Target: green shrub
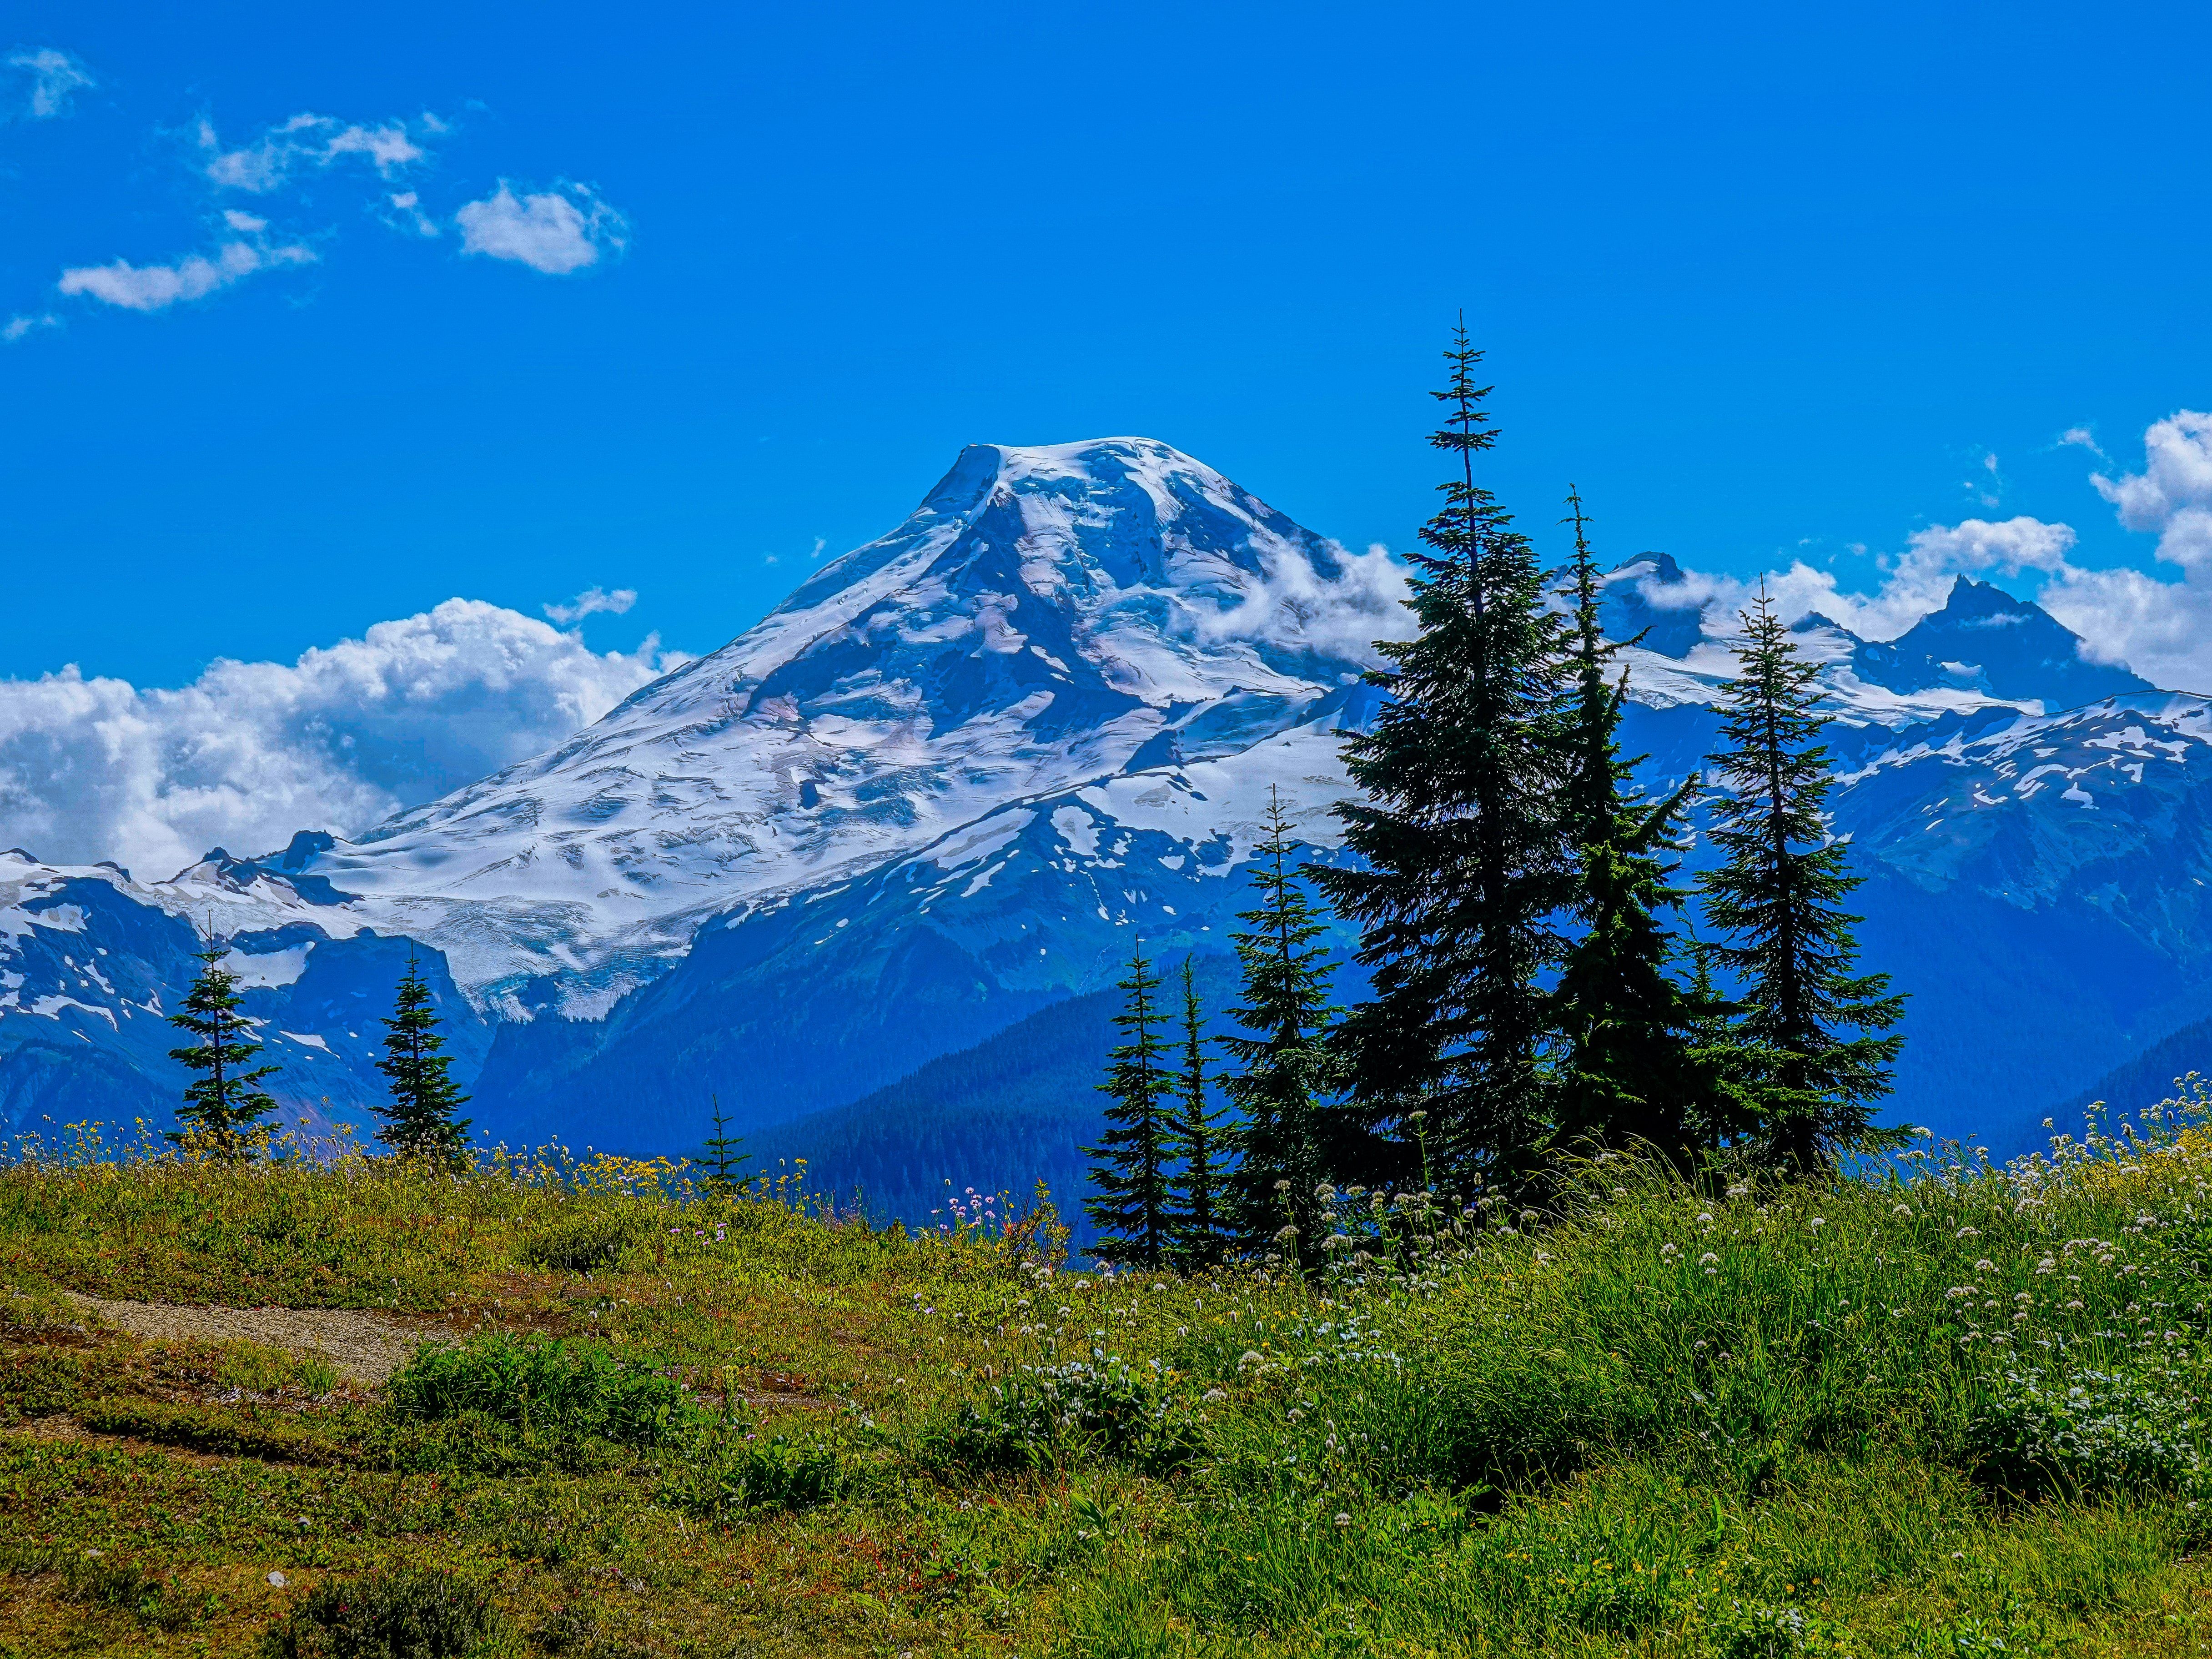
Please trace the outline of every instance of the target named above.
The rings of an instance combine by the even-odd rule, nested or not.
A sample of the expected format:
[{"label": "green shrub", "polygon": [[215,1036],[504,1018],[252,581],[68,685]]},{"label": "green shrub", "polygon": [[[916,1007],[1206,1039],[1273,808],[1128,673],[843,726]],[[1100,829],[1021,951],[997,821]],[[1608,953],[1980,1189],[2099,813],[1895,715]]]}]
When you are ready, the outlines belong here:
[{"label": "green shrub", "polygon": [[1188,1464],[1206,1449],[1202,1427],[1191,1404],[1158,1376],[1116,1359],[1076,1360],[1036,1367],[989,1386],[981,1397],[963,1402],[951,1419],[925,1435],[925,1450],[939,1462],[973,1469],[1013,1470],[1051,1466],[1070,1459],[1093,1457],[1123,1462],[1157,1474]]},{"label": "green shrub", "polygon": [[554,1272],[586,1273],[605,1271],[617,1267],[627,1251],[641,1237],[647,1223],[623,1210],[602,1210],[570,1216],[533,1235],[524,1245],[523,1255],[527,1264]]},{"label": "green shrub", "polygon": [[658,1500],[693,1514],[730,1522],[759,1511],[805,1509],[835,1496],[845,1482],[836,1449],[816,1437],[797,1442],[780,1434],[765,1440],[724,1430],[672,1471],[658,1495]]},{"label": "green shrub", "polygon": [[2020,1497],[2153,1492],[2199,1498],[2209,1486],[2203,1428],[2187,1379],[2170,1369],[2146,1368],[2114,1372],[2079,1370],[2051,1376],[2036,1368],[2008,1372],[2000,1376],[1971,1421],[1969,1445],[1978,1460],[1976,1474],[1986,1482]]},{"label": "green shrub", "polygon": [[1854,1659],[1864,1650],[1848,1630],[1802,1607],[1731,1600],[1714,1618],[1714,1650],[1719,1659]]},{"label": "green shrub", "polygon": [[429,1570],[397,1569],[352,1581],[327,1581],[302,1598],[284,1621],[264,1634],[260,1649],[264,1659],[460,1659],[485,1651],[503,1635],[502,1625],[486,1593],[444,1573]]},{"label": "green shrub", "polygon": [[673,1378],[647,1362],[623,1359],[596,1342],[514,1336],[496,1332],[479,1334],[456,1346],[422,1348],[386,1385],[392,1409],[404,1417],[434,1421],[477,1412],[525,1435],[556,1440],[594,1437],[633,1446],[662,1446],[679,1440],[709,1420]]}]

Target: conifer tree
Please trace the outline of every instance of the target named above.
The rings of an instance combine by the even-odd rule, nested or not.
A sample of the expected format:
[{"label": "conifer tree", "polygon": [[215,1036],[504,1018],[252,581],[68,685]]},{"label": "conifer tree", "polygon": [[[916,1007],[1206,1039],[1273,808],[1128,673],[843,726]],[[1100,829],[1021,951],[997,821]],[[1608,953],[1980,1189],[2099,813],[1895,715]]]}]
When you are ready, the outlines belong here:
[{"label": "conifer tree", "polygon": [[1575,687],[1563,738],[1562,829],[1575,860],[1574,914],[1582,931],[1565,952],[1551,1002],[1558,1050],[1549,1139],[1563,1150],[1644,1140],[1678,1159],[1709,1136],[1703,1109],[1712,1083],[1698,1058],[1698,1007],[1671,973],[1674,939],[1661,920],[1684,896],[1668,884],[1670,834],[1692,781],[1656,802],[1639,798],[1629,782],[1636,762],[1621,757],[1618,740],[1626,677],[1612,683],[1607,672],[1621,645],[1604,638],[1599,605],[1603,586],[1589,545],[1581,499],[1570,493],[1576,549],[1564,598],[1573,603],[1570,657]]},{"label": "conifer tree", "polygon": [[740,1171],[751,1158],[742,1151],[742,1139],[729,1133],[730,1117],[720,1106],[718,1094],[710,1094],[710,1121],[714,1132],[705,1141],[702,1150],[693,1161],[700,1171],[700,1184],[713,1193],[732,1195],[744,1188],[745,1178]]},{"label": "conifer tree", "polygon": [[1529,544],[1473,473],[1474,459],[1497,441],[1474,373],[1480,359],[1461,325],[1447,356],[1446,422],[1430,440],[1453,459],[1442,508],[1420,532],[1425,548],[1413,556],[1416,638],[1377,645],[1390,665],[1368,678],[1389,696],[1371,730],[1347,741],[1347,769],[1366,798],[1337,808],[1358,866],[1316,874],[1338,914],[1358,924],[1373,994],[1346,1018],[1340,1032],[1357,1112],[1370,1134],[1395,1131],[1395,1143],[1365,1142],[1370,1181],[1394,1180],[1413,1164],[1404,1134],[1408,1113],[1423,1109],[1440,1180],[1462,1187],[1490,1170],[1511,1180],[1532,1162],[1548,1115],[1540,1052],[1549,1012],[1539,975],[1558,962],[1563,944],[1555,921],[1572,894],[1555,800],[1565,622],[1547,605],[1546,580]]},{"label": "conifer tree", "polygon": [[1737,676],[1723,685],[1722,750],[1709,758],[1725,785],[1711,836],[1723,860],[1699,878],[1708,920],[1734,938],[1712,952],[1739,988],[1736,1037],[1763,1059],[1757,1146],[1765,1158],[1794,1172],[1831,1167],[1840,1152],[1886,1143],[1874,1122],[1873,1103],[1886,1094],[1901,1036],[1884,1034],[1901,1018],[1903,998],[1889,993],[1887,975],[1856,974],[1855,918],[1838,907],[1859,880],[1846,871],[1846,847],[1829,837],[1822,810],[1830,781],[1813,685],[1818,665],[1802,658],[1763,590],[1744,617]]},{"label": "conifer tree", "polygon": [[1333,1091],[1337,1066],[1327,1041],[1332,1020],[1326,949],[1316,942],[1325,931],[1320,911],[1304,892],[1289,861],[1294,845],[1292,825],[1272,787],[1262,840],[1254,848],[1249,878],[1258,893],[1255,907],[1237,914],[1244,927],[1230,934],[1241,969],[1243,1001],[1230,1014],[1246,1033],[1219,1039],[1237,1066],[1221,1083],[1240,1118],[1234,1136],[1239,1164],[1231,1186],[1234,1229],[1246,1247],[1264,1252],[1286,1224],[1310,1243],[1319,1206],[1315,1191],[1337,1162],[1323,1099]]},{"label": "conifer tree", "polygon": [[456,1119],[455,1111],[465,1100],[447,1076],[452,1057],[443,1053],[444,1042],[430,988],[421,975],[418,958],[410,952],[406,971],[396,988],[394,1014],[384,1020],[386,1055],[375,1063],[386,1078],[390,1098],[373,1109],[386,1121],[377,1138],[402,1157],[420,1158],[447,1165],[465,1161],[467,1120]]},{"label": "conifer tree", "polygon": [[169,1051],[170,1057],[199,1075],[185,1089],[178,1131],[164,1133],[170,1142],[234,1163],[252,1158],[265,1144],[270,1127],[261,1121],[276,1109],[276,1101],[258,1085],[280,1068],[274,1065],[254,1066],[262,1050],[240,1009],[237,977],[219,967],[227,951],[211,939],[208,949],[195,955],[203,966],[179,1010],[167,1022],[198,1039],[192,1045]]},{"label": "conifer tree", "polygon": [[1165,1024],[1156,1001],[1159,980],[1142,955],[1141,939],[1134,946],[1129,976],[1117,984],[1126,998],[1122,1012],[1114,1018],[1125,1039],[1110,1050],[1107,1080],[1098,1087],[1114,1101],[1105,1112],[1108,1127],[1098,1146],[1083,1149],[1092,1162],[1091,1177],[1095,1195],[1085,1201],[1085,1212],[1103,1234],[1096,1253],[1103,1261],[1156,1269],[1166,1260],[1170,1241],[1170,1203],[1167,1165],[1170,1109],[1164,1103],[1175,1088],[1175,1076],[1165,1064]]},{"label": "conifer tree", "polygon": [[1178,1266],[1188,1269],[1211,1266],[1221,1260],[1227,1244],[1226,1148],[1219,1114],[1208,1104],[1208,1077],[1203,1043],[1201,1012],[1188,957],[1182,969],[1183,1062],[1176,1086],[1176,1110],[1170,1125],[1170,1154],[1179,1168],[1169,1182],[1173,1197],[1172,1251]]}]

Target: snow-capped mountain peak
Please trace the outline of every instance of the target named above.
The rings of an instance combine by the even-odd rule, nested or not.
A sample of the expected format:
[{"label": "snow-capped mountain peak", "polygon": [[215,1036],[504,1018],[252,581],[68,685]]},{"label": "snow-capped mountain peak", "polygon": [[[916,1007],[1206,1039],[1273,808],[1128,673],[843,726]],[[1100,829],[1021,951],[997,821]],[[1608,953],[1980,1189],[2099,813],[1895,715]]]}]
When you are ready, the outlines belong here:
[{"label": "snow-capped mountain peak", "polygon": [[552,974],[572,982],[571,1012],[604,1004],[682,950],[704,915],[826,880],[921,844],[1006,802],[1170,758],[1192,758],[1290,727],[1357,676],[1374,637],[1401,629],[1394,571],[1381,554],[1354,555],[1298,526],[1203,464],[1152,439],[1115,438],[1046,448],[970,446],[902,526],[825,566],[753,629],[656,682],[555,750],[345,841],[289,848],[285,872],[447,951],[463,984],[495,1001],[501,985]]}]

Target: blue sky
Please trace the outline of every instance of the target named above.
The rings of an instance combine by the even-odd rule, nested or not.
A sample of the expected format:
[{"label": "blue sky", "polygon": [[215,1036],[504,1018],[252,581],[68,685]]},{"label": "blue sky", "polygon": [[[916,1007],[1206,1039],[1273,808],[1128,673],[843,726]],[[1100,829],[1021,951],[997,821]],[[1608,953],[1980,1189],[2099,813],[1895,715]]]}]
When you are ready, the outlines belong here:
[{"label": "blue sky", "polygon": [[[185,686],[214,658],[281,663],[459,596],[532,617],[593,586],[638,598],[582,625],[597,652],[720,645],[831,553],[892,527],[964,445],[1146,433],[1196,453],[1317,531],[1403,548],[1430,507],[1429,400],[1446,328],[1463,307],[1498,381],[1498,490],[1546,534],[1570,479],[1583,487],[1608,550],[1660,550],[1736,579],[1799,559],[1869,591],[1914,535],[1973,518],[2070,526],[2074,566],[2155,571],[2127,603],[2170,607],[2187,480],[2121,522],[2090,477],[2144,472],[2146,428],[2212,398],[2203,82],[2212,15],[2186,5],[1708,6],[520,7],[19,3],[7,10],[0,259],[0,676],[26,682],[69,664],[142,687]],[[2057,566],[2043,563],[1981,565],[2027,592]],[[2169,456],[2185,474],[2204,444],[2177,429]]]}]

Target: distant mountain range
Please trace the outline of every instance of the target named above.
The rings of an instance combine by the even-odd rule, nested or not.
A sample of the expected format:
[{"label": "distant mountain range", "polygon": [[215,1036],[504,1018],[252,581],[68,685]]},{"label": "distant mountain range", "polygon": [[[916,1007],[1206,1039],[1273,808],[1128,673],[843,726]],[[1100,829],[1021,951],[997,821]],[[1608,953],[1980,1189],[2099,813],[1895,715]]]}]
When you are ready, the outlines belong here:
[{"label": "distant mountain range", "polygon": [[[408,951],[422,951],[483,1131],[508,1140],[678,1153],[696,1146],[714,1092],[763,1158],[808,1157],[814,1177],[918,1217],[943,1189],[1079,1180],[1114,981],[1134,938],[1170,963],[1191,957],[1218,1006],[1259,811],[1277,788],[1314,859],[1342,857],[1329,807],[1346,794],[1341,736],[1372,716],[1367,641],[1407,629],[1376,569],[1164,444],[1121,438],[1047,450],[971,447],[899,530],[824,567],[756,629],[656,682],[555,750],[347,840],[314,827],[270,854],[209,857],[163,881],[0,854],[0,1122],[45,1134],[73,1120],[166,1123],[182,1082],[163,1016],[191,979],[198,927],[224,938],[296,1121],[368,1127],[382,1014]],[[1821,617],[1799,625],[1832,714],[1836,827],[1854,846],[1866,958],[1912,994],[1894,1115],[2015,1151],[2092,1083],[2207,1030],[2212,708],[2082,657],[2079,641],[2036,605],[1961,578],[1942,606],[1895,641],[1868,642]],[[1655,785],[1694,772],[1712,743],[1729,632],[1668,557],[1649,555],[1613,573],[1605,608],[1632,677],[1628,738]]]}]

